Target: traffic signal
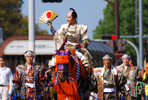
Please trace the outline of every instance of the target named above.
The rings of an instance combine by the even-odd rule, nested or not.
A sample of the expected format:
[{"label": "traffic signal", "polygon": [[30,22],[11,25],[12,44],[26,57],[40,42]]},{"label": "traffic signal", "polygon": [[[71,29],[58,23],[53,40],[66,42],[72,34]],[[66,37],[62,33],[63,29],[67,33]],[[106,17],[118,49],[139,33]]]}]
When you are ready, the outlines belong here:
[{"label": "traffic signal", "polygon": [[110,40],[105,43],[110,46],[113,51],[115,51],[115,41],[114,40]]},{"label": "traffic signal", "polygon": [[116,35],[102,35],[101,37],[102,39],[111,40],[116,40],[117,39]]},{"label": "traffic signal", "polygon": [[102,34],[101,39],[105,39],[110,40],[112,39],[112,35],[103,35]]},{"label": "traffic signal", "polygon": [[127,47],[123,45],[126,44],[126,40],[119,39],[117,42],[117,47],[119,52],[121,52],[125,50],[126,48]]},{"label": "traffic signal", "polygon": [[55,2],[58,2],[59,3],[63,1],[61,0],[42,0],[42,2],[46,3],[49,2],[53,2],[51,3]]},{"label": "traffic signal", "polygon": [[116,35],[112,35],[112,40],[116,40],[117,39]]}]

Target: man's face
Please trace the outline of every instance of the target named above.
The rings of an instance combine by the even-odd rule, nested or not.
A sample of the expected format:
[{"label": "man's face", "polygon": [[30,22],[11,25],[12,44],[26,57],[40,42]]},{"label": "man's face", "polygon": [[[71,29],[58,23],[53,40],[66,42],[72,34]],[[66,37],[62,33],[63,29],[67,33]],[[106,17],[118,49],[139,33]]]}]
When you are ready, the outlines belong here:
[{"label": "man's face", "polygon": [[76,21],[75,20],[74,18],[73,20],[72,13],[73,12],[71,12],[67,14],[67,22],[71,25],[75,24]]},{"label": "man's face", "polygon": [[128,66],[129,64],[130,59],[128,57],[124,57],[122,60],[124,64],[124,65]]},{"label": "man's face", "polygon": [[108,67],[108,69],[111,65],[111,59],[109,58],[107,58],[103,60],[103,65],[104,63],[105,67]]},{"label": "man's face", "polygon": [[4,59],[2,58],[0,58],[0,66],[3,67],[4,65]]},{"label": "man's face", "polygon": [[30,64],[34,63],[33,62],[33,58],[35,57],[31,54],[29,54],[25,56],[26,62]]}]

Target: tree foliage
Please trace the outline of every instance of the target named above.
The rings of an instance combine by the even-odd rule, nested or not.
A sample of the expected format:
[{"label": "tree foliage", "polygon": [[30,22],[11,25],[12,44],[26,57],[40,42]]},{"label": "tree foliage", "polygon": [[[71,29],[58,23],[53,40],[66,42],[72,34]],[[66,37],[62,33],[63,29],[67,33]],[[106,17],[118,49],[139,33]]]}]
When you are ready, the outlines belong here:
[{"label": "tree foliage", "polygon": [[[28,18],[27,16],[23,16],[21,13],[21,9],[23,2],[23,0],[0,0],[0,27],[4,28],[3,29],[4,35],[4,39],[8,39],[7,38],[13,35],[27,35],[28,33]],[[49,33],[45,30],[41,30],[38,25],[39,24],[35,24],[35,30],[36,34],[47,34]]]},{"label": "tree foliage", "polygon": [[[135,33],[135,1],[131,0],[119,0],[119,14],[120,32],[120,36],[128,36],[139,35]],[[101,38],[101,35],[104,34],[115,34],[115,16],[113,7],[108,3],[106,7],[103,11],[104,13],[104,19],[99,21],[98,25],[99,24],[93,32],[94,32],[93,38],[96,39]],[[143,33],[144,35],[148,35],[148,27],[147,29],[148,23],[148,4],[147,0],[143,0]],[[127,43],[127,49],[123,52],[125,52],[133,56],[136,56],[134,49],[129,45]],[[139,46],[139,44],[138,39],[133,39],[125,38],[127,39],[134,43],[138,48]],[[148,46],[147,45],[146,41],[148,40],[146,39],[144,39],[144,48],[145,54],[147,50],[146,50]],[[112,1],[114,0],[110,0]]]}]

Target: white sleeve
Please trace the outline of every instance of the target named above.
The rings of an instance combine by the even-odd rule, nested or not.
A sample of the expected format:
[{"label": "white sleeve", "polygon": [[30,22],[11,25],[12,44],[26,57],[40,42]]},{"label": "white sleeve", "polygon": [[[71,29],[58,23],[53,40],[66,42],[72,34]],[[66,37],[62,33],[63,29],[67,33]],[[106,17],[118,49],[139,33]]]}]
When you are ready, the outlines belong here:
[{"label": "white sleeve", "polygon": [[83,67],[88,67],[88,61],[84,55],[80,52],[77,50],[76,49],[75,53],[77,57],[81,60],[83,65],[85,66]]},{"label": "white sleeve", "polygon": [[84,25],[80,25],[81,29],[81,37],[82,41],[85,40],[89,40],[87,32],[88,27]]},{"label": "white sleeve", "polygon": [[116,68],[114,68],[114,75],[118,75],[117,72]]},{"label": "white sleeve", "polygon": [[65,37],[65,30],[67,26],[67,24],[62,24],[64,25],[61,25],[60,29],[56,31],[56,33],[54,35],[54,40],[61,45],[63,44]]},{"label": "white sleeve", "polygon": [[56,66],[56,57],[52,57],[51,61],[50,59],[48,65],[50,67]]},{"label": "white sleeve", "polygon": [[13,76],[10,68],[9,70],[9,83],[10,87],[9,91],[9,95],[11,95],[13,90],[13,81],[12,83]]}]

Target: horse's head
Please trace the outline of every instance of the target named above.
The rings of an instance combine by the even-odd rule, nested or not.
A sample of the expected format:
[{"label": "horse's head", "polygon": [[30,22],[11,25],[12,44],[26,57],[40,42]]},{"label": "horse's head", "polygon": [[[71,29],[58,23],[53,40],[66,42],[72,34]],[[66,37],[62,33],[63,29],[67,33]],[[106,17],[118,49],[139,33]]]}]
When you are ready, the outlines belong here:
[{"label": "horse's head", "polygon": [[61,82],[64,82],[65,80],[66,75],[67,77],[69,63],[70,61],[70,50],[64,51],[58,51],[57,49],[56,54],[57,52],[56,59],[56,63],[58,72],[58,76]]}]

